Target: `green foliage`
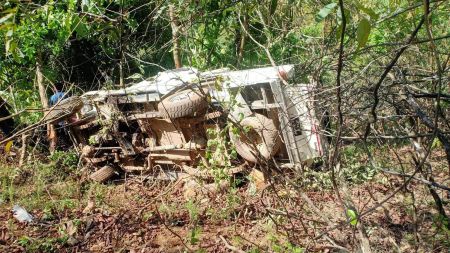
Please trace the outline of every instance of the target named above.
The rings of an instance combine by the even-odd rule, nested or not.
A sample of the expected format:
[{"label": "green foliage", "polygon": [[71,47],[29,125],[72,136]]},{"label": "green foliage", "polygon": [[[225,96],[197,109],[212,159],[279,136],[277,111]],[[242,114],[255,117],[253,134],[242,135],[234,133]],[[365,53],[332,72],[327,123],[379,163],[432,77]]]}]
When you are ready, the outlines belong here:
[{"label": "green foliage", "polygon": [[433,140],[431,147],[431,149],[435,149],[440,148],[443,146],[440,140],[439,140],[436,136]]},{"label": "green foliage", "polygon": [[[352,185],[362,184],[363,183],[374,179],[377,174],[377,170],[374,168],[360,161],[365,159],[366,154],[363,148],[353,145],[347,145],[342,148],[342,159],[340,167],[336,169],[335,175],[338,180],[342,180]],[[324,171],[319,167],[315,168],[311,166],[303,168],[303,173],[300,182],[303,186],[313,189],[332,189],[332,175],[331,171]]]},{"label": "green foliage", "polygon": [[[333,85],[334,73],[326,68],[320,68],[320,73],[315,72],[315,68],[333,63],[336,59],[320,49],[333,48],[338,45],[342,27],[340,13],[337,2],[326,3],[322,6],[308,2],[268,0],[262,2],[252,1],[159,1],[130,0],[126,1],[93,0],[83,1],[70,0],[58,1],[50,0],[41,5],[7,0],[0,8],[0,36],[4,41],[0,56],[0,86],[3,96],[12,104],[15,111],[40,107],[40,102],[33,82],[36,57],[42,58],[46,84],[50,92],[51,82],[67,79],[76,85],[91,84],[98,80],[83,80],[85,75],[67,76],[68,70],[74,66],[76,73],[85,73],[84,64],[72,66],[69,59],[76,59],[87,53],[96,59],[89,68],[95,69],[105,77],[96,88],[100,88],[119,82],[118,66],[123,48],[126,65],[124,77],[139,73],[145,77],[161,69],[143,62],[159,63],[165,68],[172,68],[170,21],[168,14],[169,5],[173,5],[181,34],[179,39],[183,64],[203,69],[210,69],[227,66],[243,67],[269,64],[268,56],[258,43],[268,48],[277,64],[295,63],[306,67],[302,73],[305,77],[319,74],[325,85]],[[422,13],[421,8],[406,9],[413,3],[402,1],[353,1],[344,3],[347,26],[345,33],[345,51],[350,52],[381,43],[402,41],[409,34]],[[442,4],[432,15],[433,31],[437,36],[448,33],[446,9]],[[20,117],[20,122],[27,124],[36,122],[43,114],[27,113]],[[363,65],[373,58],[366,55],[357,55],[353,60],[356,65]],[[383,55],[390,51],[390,47],[377,47],[376,52]],[[242,59],[238,59],[241,38],[244,38]],[[382,20],[394,13],[400,13],[386,21]],[[85,48],[75,47],[78,43],[87,43]],[[440,46],[447,46],[443,40],[435,42]],[[5,92],[11,84],[15,92]],[[240,24],[245,21],[248,26],[245,30]],[[77,87],[83,89],[90,89],[93,87]],[[422,30],[419,35],[425,35]]]},{"label": "green foliage", "polygon": [[51,154],[49,158],[52,163],[61,168],[60,166],[62,166],[62,168],[66,168],[68,171],[73,170],[77,167],[79,158],[78,159],[78,154],[73,150],[71,151],[56,151]]},{"label": "green foliage", "polygon": [[369,21],[365,18],[364,18],[359,22],[357,30],[357,35],[358,47],[364,47],[366,44],[369,38],[371,27],[371,25]]},{"label": "green foliage", "polygon": [[347,209],[346,212],[348,219],[351,225],[356,226],[358,221],[358,219],[357,215],[355,211],[351,209]]},{"label": "green foliage", "polygon": [[74,11],[76,0],[65,0],[63,8],[54,1],[50,1],[46,4],[37,8],[30,12],[26,12],[25,7],[19,4],[10,9],[6,10],[10,15],[14,16],[14,19],[10,18],[6,26],[3,26],[1,30],[4,30],[6,35],[5,40],[5,47],[6,55],[12,55],[15,60],[21,63],[25,63],[27,61],[34,62],[37,53],[40,53],[50,49],[52,54],[59,54],[63,46],[69,38],[71,31],[72,18],[75,14]]},{"label": "green foliage", "polygon": [[330,3],[322,8],[317,14],[315,18],[316,22],[320,22],[328,16],[334,9],[337,5],[337,3]]},{"label": "green foliage", "polygon": [[376,169],[372,167],[367,164],[360,162],[366,157],[365,150],[361,147],[353,145],[349,145],[344,147],[342,156],[343,158],[342,164],[340,169],[338,172],[338,176],[343,179],[351,183],[355,184],[359,184],[373,179],[376,174]]},{"label": "green foliage", "polygon": [[435,214],[433,217],[433,227],[434,227],[440,232],[445,235],[449,236],[450,234],[450,228],[449,224],[450,222],[448,218],[449,217],[445,217],[440,214]]},{"label": "green foliage", "polygon": [[76,197],[79,193],[79,187],[76,181],[69,177],[74,175],[72,170],[75,168],[65,170],[63,166],[74,166],[70,159],[65,156],[65,160],[61,157],[53,161],[51,161],[47,164],[38,162],[30,164],[20,169],[11,167],[3,166],[0,172],[0,196],[1,202],[5,202],[9,204],[19,204],[28,210],[41,209],[44,214],[43,219],[47,220],[51,220],[55,218],[54,212],[61,212],[67,209],[73,209],[80,205]]},{"label": "green foliage", "polygon": [[169,220],[171,220],[177,212],[178,208],[174,203],[167,203],[169,204],[164,203],[158,207],[158,212],[159,210],[160,214],[166,215],[164,216]]},{"label": "green foliage", "polygon": [[17,172],[18,171],[13,168],[8,166],[8,167],[4,166],[0,171],[0,201],[1,203],[6,202],[13,202],[15,198],[15,191],[14,180],[17,176]]},{"label": "green foliage", "polygon": [[271,251],[273,252],[282,253],[286,252],[293,253],[301,253],[305,252],[305,249],[302,247],[297,246],[292,244],[292,243],[280,240],[279,238],[273,235],[269,236],[269,237],[271,244]]},{"label": "green foliage", "polygon": [[105,202],[105,200],[108,189],[107,185],[96,183],[92,183],[88,185],[87,195],[91,197],[95,202],[96,205],[99,206],[103,205]]},{"label": "green foliage", "polygon": [[[0,84],[0,96],[10,104],[13,112],[32,109],[16,118],[20,123],[27,125],[37,122],[43,115],[35,109],[42,107],[35,83],[36,59],[42,60],[45,85],[50,96],[52,82],[64,80],[74,85],[74,93],[101,88],[115,88],[120,78],[119,65],[123,66],[125,82],[136,82],[164,69],[173,69],[171,23],[168,14],[169,5],[173,6],[179,27],[179,40],[183,64],[202,69],[212,69],[221,67],[242,68],[271,64],[265,48],[269,51],[276,64],[292,63],[300,68],[302,83],[312,77],[326,89],[335,86],[337,55],[341,35],[344,35],[344,48],[343,93],[352,99],[343,99],[345,125],[353,124],[351,118],[354,110],[365,114],[370,105],[365,93],[372,93],[372,84],[378,80],[382,70],[407,39],[423,15],[423,7],[420,1],[392,0],[344,1],[344,9],[347,25],[343,31],[341,11],[336,1],[321,1],[267,0],[260,1],[206,0],[193,1],[173,0],[169,1],[155,0],[82,0],[14,1],[6,0],[0,6]],[[94,183],[78,186],[77,179],[78,158],[74,152],[56,152],[48,157],[48,163],[34,162],[20,169],[4,166],[0,171],[0,202],[9,205],[17,202],[29,210],[42,210],[44,220],[52,221],[60,218],[60,213],[70,209],[77,209],[85,201],[79,199],[80,192],[86,193],[98,206],[107,205],[108,186]],[[422,26],[412,45],[402,56],[394,69],[396,73],[417,75],[421,79],[413,80],[416,76],[405,76],[406,81],[413,83],[420,92],[434,93],[436,82],[421,77],[434,77],[436,72],[427,33]],[[240,134],[239,129],[230,124],[222,128],[207,129],[209,139],[203,168],[212,171],[216,184],[230,179],[228,172],[238,155],[228,139],[229,132]],[[377,171],[369,165],[365,149],[357,145],[349,145],[346,141],[340,152],[340,167],[336,167],[336,179],[351,185],[364,183],[373,179]],[[432,1],[431,30],[438,53],[444,64],[449,52],[448,33],[448,1]],[[201,209],[199,203],[191,201],[182,204],[162,203],[158,211],[169,219],[176,217],[183,204],[189,214],[190,230],[186,239],[193,245],[198,244],[201,232],[198,226]],[[234,218],[244,202],[233,184],[231,189],[225,193],[219,210],[208,206],[208,215],[221,220]],[[332,188],[331,172],[309,167],[304,169],[297,181],[307,189],[327,190]],[[30,237],[19,238],[17,242],[30,252],[56,251],[66,238],[35,239]],[[275,252],[303,252],[303,248],[273,235],[268,250]],[[437,237],[448,245],[448,220],[435,215],[433,229]],[[359,217],[355,210],[347,209],[346,213],[349,223],[356,227]],[[442,116],[447,114],[450,104],[446,99],[440,102]],[[442,148],[443,144],[436,138],[431,145],[432,151]],[[103,122],[102,134],[107,134],[113,122]],[[225,109],[240,105],[233,98],[230,104],[224,104]],[[145,212],[144,220],[152,220],[154,212]],[[382,103],[391,103],[391,97],[383,94]],[[363,119],[358,120],[356,130],[364,129]],[[388,134],[387,127],[381,126],[379,134]],[[319,103],[333,105],[333,97]],[[391,161],[378,158],[378,162],[391,165]],[[224,89],[220,81],[215,84],[218,90]],[[442,93],[450,93],[449,87],[443,87]],[[361,93],[354,92],[353,87],[361,87]],[[388,89],[392,85],[383,83],[382,89]],[[89,143],[97,143],[99,139],[90,139]],[[428,99],[423,104],[434,106]],[[343,131],[344,136],[356,133]],[[135,195],[136,202],[144,200]],[[372,146],[368,149],[377,156]],[[279,217],[275,217],[278,222],[283,220]]]},{"label": "green foliage", "polygon": [[188,210],[189,214],[190,221],[192,224],[196,224],[198,220],[199,216],[199,208],[196,203],[192,200],[189,200],[186,204],[186,209]]},{"label": "green foliage", "polygon": [[229,126],[222,129],[217,128],[213,128],[207,129],[208,139],[207,145],[207,149],[205,155],[206,161],[202,165],[203,169],[207,169],[213,174],[215,182],[219,183],[220,181],[229,179],[228,171],[232,166],[232,160],[237,159],[237,153],[235,149],[231,145],[228,140]]},{"label": "green foliage", "polygon": [[355,4],[358,9],[369,16],[371,20],[375,20],[379,19],[379,15],[371,8],[365,6],[360,3],[361,2],[355,1]]},{"label": "green foliage", "polygon": [[54,238],[50,237],[42,238],[37,239],[26,236],[22,236],[22,237],[18,239],[18,244],[23,247],[25,248],[26,252],[56,252],[58,248],[58,245],[63,245],[67,240],[68,239],[64,237],[58,238]]},{"label": "green foliage", "polygon": [[196,225],[190,232],[189,235],[190,236],[189,241],[191,245],[194,245],[198,243],[200,239],[199,238],[201,234],[201,228]]}]

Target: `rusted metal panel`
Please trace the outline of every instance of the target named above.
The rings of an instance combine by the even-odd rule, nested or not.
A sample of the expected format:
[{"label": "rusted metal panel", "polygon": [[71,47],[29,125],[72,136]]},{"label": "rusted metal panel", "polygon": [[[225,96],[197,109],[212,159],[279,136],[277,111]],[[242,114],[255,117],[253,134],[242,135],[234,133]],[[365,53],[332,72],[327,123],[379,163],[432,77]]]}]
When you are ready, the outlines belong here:
[{"label": "rusted metal panel", "polygon": [[[236,127],[244,118],[257,116],[271,119],[272,128],[282,136],[283,142],[279,141],[276,146],[282,146],[281,151],[266,152],[280,161],[287,158],[288,162],[297,164],[321,155],[321,144],[316,141],[318,134],[314,112],[309,98],[302,99],[308,91],[298,86],[285,87],[280,78],[280,70],[283,76],[292,77],[294,73],[293,64],[285,66],[260,68],[247,70],[231,71],[225,69],[205,72],[200,72],[193,68],[161,72],[154,78],[137,83],[123,89],[106,91],[94,91],[85,93],[82,97],[87,106],[82,108],[78,118],[83,120],[75,122],[73,127],[77,129],[77,139],[83,139],[81,145],[94,145],[98,156],[103,156],[129,171],[152,168],[156,164],[191,165],[195,168],[201,160],[206,161],[205,152],[209,138],[219,138],[208,134],[210,128],[222,133],[221,141],[229,142],[230,135],[223,135],[224,129],[228,132],[230,119]],[[199,94],[191,95],[190,100],[180,106],[179,101],[189,96],[185,89],[190,89],[203,93],[209,108],[195,107]],[[164,103],[172,102],[171,110],[176,113],[166,114],[158,112],[162,99]],[[219,160],[230,155],[225,152],[219,155]],[[101,163],[107,161],[103,159],[96,163]],[[240,153],[241,158],[246,156]],[[247,161],[253,163],[259,161]],[[301,99],[295,98],[300,95]]]}]

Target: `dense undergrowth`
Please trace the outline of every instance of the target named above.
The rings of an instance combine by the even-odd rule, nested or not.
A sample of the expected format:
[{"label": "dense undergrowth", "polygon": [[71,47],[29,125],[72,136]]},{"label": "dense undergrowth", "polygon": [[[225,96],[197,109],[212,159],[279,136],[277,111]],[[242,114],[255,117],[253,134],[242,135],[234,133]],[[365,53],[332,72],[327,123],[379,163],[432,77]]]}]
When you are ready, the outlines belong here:
[{"label": "dense undergrowth", "polygon": [[[237,178],[229,178],[226,173],[232,164],[223,167],[213,159],[228,153],[207,153],[216,186],[202,192],[188,190],[206,188],[202,181],[191,183],[153,180],[145,175],[127,175],[104,184],[89,182],[74,152],[57,152],[50,156],[41,136],[29,144],[41,146],[31,153],[19,169],[17,156],[12,160],[4,155],[0,167],[0,252],[133,252],[223,251],[272,252],[369,252],[447,252],[450,245],[449,233],[450,99],[449,75],[450,71],[449,22],[450,0],[372,0],[362,1],[272,0],[250,1],[113,0],[15,1],[5,0],[0,5],[0,95],[14,116],[14,127],[0,120],[1,129],[13,129],[12,135],[39,121],[55,84],[61,82],[70,94],[80,94],[89,90],[118,88],[149,78],[160,71],[180,65],[206,70],[221,68],[240,69],[293,63],[298,74],[286,87],[301,83],[312,83],[316,118],[326,127],[317,130],[329,140],[327,154],[313,166],[272,173],[265,184],[260,184],[250,168]],[[20,224],[10,211],[17,203],[36,217],[33,224]],[[226,149],[222,142],[213,142],[217,151]],[[276,171],[267,166],[258,168],[265,172]],[[237,158],[237,153],[230,150],[230,157]]]},{"label": "dense undergrowth", "polygon": [[[106,184],[100,184],[87,181],[82,171],[77,169],[78,159],[73,152],[57,152],[44,160],[31,163],[19,168],[5,162],[0,174],[1,184],[0,248],[8,251],[47,252],[85,250],[96,252],[114,251],[125,252],[136,250],[165,252],[172,251],[194,251],[199,252],[226,251],[230,245],[249,252],[295,252],[352,249],[358,248],[358,241],[354,236],[356,226],[335,199],[330,172],[318,167],[305,168],[294,186],[276,175],[272,176],[275,182],[257,190],[253,177],[243,175],[238,178],[243,182],[238,186],[230,183],[228,187],[187,196],[187,189],[182,182],[170,182],[154,180],[130,174],[125,178],[118,178]],[[434,204],[423,185],[413,182],[387,202],[386,206],[360,218],[364,223],[374,251],[392,252],[393,247],[401,251],[415,250],[441,252],[450,245],[449,232],[444,222],[434,210]],[[344,163],[338,177],[340,185],[348,185],[341,193],[344,197],[352,200],[357,209],[362,211],[375,204],[402,184],[402,179],[371,170],[364,166],[365,155],[354,152],[354,147],[346,146],[345,151],[348,164]],[[16,204],[22,206],[36,218],[32,224],[20,224],[12,215],[11,208]],[[329,232],[329,238],[313,239],[334,225],[341,224],[340,228]],[[303,191],[313,206],[300,195]],[[448,209],[448,196],[442,196]],[[417,236],[423,242],[418,245]],[[229,178],[231,183],[237,180]]]}]

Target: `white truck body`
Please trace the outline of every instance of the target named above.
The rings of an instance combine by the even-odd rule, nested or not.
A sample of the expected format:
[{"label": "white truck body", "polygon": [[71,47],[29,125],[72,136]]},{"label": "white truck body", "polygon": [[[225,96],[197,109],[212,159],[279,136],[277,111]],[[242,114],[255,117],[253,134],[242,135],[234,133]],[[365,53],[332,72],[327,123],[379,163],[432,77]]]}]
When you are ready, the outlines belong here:
[{"label": "white truck body", "polygon": [[268,67],[234,71],[226,69],[220,69],[212,71],[201,72],[194,68],[185,68],[161,72],[154,77],[137,83],[122,89],[112,90],[101,90],[86,92],[81,98],[96,102],[106,101],[110,96],[126,98],[128,103],[134,103],[157,102],[175,90],[179,89],[189,83],[204,79],[218,78],[220,85],[209,85],[209,91],[213,101],[220,103],[226,103],[235,98],[240,105],[230,109],[230,117],[238,120],[238,115],[249,116],[255,110],[263,109],[273,111],[278,117],[280,131],[287,155],[281,162],[285,164],[297,165],[323,155],[325,146],[322,140],[319,130],[319,123],[315,115],[313,94],[314,84],[287,84],[283,79],[291,79],[295,74],[293,65],[285,65],[276,67]]}]

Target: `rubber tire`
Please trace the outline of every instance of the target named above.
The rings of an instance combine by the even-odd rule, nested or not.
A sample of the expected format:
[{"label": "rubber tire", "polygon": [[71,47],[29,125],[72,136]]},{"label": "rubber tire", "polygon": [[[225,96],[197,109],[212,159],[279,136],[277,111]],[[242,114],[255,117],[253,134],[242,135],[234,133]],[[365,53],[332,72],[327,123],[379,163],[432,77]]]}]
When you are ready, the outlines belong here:
[{"label": "rubber tire", "polygon": [[113,176],[115,175],[115,171],[112,167],[108,166],[104,166],[90,175],[89,178],[94,181],[99,183],[103,183],[105,182]]},{"label": "rubber tire", "polygon": [[66,116],[68,117],[74,114],[82,108],[83,104],[83,103],[80,97],[76,96],[72,97],[70,97],[62,100],[56,105],[50,108],[49,113],[45,116],[45,120],[48,120],[50,124],[51,123],[55,123],[63,119],[58,119],[61,117],[66,114],[70,114]]},{"label": "rubber tire", "polygon": [[205,114],[208,104],[207,100],[204,94],[206,94],[204,91],[187,89],[176,93],[169,96],[162,100],[158,105],[158,110],[161,116],[165,118],[179,118],[191,116],[200,116]]},{"label": "rubber tire", "polygon": [[254,115],[243,119],[239,124],[243,127],[249,127],[253,129],[259,137],[257,140],[249,140],[247,134],[242,132],[239,135],[233,134],[231,128],[229,133],[231,142],[235,145],[237,153],[245,160],[251,163],[257,163],[262,159],[267,160],[273,157],[277,152],[281,146],[282,142],[277,129],[273,121],[261,114],[254,114]]}]

